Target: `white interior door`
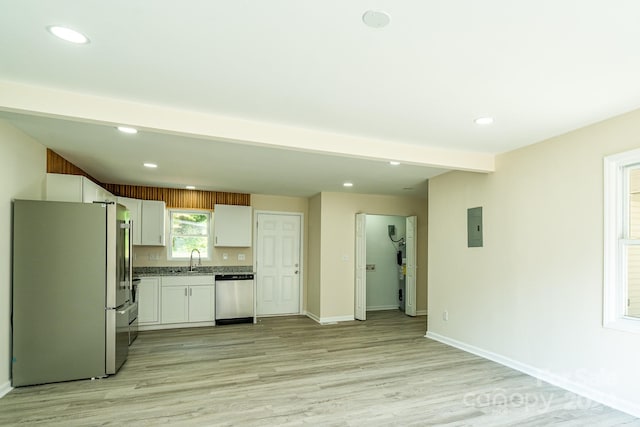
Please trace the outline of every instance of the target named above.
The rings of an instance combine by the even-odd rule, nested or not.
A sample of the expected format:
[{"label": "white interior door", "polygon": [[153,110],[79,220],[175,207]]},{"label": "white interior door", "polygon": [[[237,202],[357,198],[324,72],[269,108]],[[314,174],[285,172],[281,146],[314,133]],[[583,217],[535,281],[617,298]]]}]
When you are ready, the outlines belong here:
[{"label": "white interior door", "polygon": [[405,314],[412,316],[416,316],[416,281],[417,241],[416,237],[417,227],[417,216],[406,217],[406,262],[405,305]]},{"label": "white interior door", "polygon": [[289,314],[298,314],[300,310],[300,267],[301,216],[296,214],[257,213],[257,238],[256,265],[257,269],[256,282],[256,312],[258,316]]},{"label": "white interior door", "polygon": [[355,318],[358,320],[366,320],[366,214],[356,214],[356,229],[355,244],[356,248],[355,263]]}]

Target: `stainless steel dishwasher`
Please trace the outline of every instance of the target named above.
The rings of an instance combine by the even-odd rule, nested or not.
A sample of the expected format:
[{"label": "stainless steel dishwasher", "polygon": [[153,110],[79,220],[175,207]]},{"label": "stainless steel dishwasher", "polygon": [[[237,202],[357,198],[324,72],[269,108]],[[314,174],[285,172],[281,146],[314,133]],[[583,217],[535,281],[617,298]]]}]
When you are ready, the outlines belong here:
[{"label": "stainless steel dishwasher", "polygon": [[216,324],[220,324],[246,322],[254,322],[254,274],[244,274],[234,273],[232,274],[217,274],[215,277],[215,314]]}]

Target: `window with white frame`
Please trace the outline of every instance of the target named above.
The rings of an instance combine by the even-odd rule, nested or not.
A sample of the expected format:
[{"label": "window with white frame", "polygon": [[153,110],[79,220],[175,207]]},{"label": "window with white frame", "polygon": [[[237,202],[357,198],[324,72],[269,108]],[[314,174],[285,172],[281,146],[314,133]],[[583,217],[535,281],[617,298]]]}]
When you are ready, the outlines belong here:
[{"label": "window with white frame", "polygon": [[604,287],[604,325],[607,327],[640,333],[640,149],[605,157],[604,162],[604,188],[605,192],[604,221]]},{"label": "window with white frame", "polygon": [[199,253],[199,259],[211,259],[211,212],[200,210],[172,210],[169,210],[169,259],[189,259],[196,249]]}]

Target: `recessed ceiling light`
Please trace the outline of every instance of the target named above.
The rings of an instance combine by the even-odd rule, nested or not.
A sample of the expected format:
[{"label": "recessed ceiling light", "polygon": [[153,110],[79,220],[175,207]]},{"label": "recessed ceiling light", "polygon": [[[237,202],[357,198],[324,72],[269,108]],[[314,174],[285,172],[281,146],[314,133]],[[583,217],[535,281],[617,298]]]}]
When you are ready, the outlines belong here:
[{"label": "recessed ceiling light", "polygon": [[191,190],[195,190],[196,187],[191,185],[189,185],[185,187],[186,189]]},{"label": "recessed ceiling light", "polygon": [[387,13],[382,11],[368,10],[362,15],[362,19],[365,24],[370,27],[375,28],[381,28],[387,26],[390,22],[390,15]]},{"label": "recessed ceiling light", "polygon": [[397,166],[400,165],[400,162],[396,161],[389,161],[389,164],[393,166]]},{"label": "recessed ceiling light", "polygon": [[83,34],[75,30],[65,27],[52,25],[47,28],[50,33],[59,38],[66,41],[77,44],[85,44],[89,43],[89,39]]},{"label": "recessed ceiling light", "polygon": [[137,134],[137,129],[130,127],[122,126],[118,126],[117,129],[122,132],[124,133],[131,134]]},{"label": "recessed ceiling light", "polygon": [[343,185],[345,187],[353,187],[353,183],[349,182],[344,182]]},{"label": "recessed ceiling light", "polygon": [[479,125],[488,125],[493,123],[494,121],[495,120],[491,117],[480,117],[476,119],[475,118],[474,122]]},{"label": "recessed ceiling light", "polygon": [[157,164],[151,163],[144,163],[144,167],[151,168],[157,168]]}]

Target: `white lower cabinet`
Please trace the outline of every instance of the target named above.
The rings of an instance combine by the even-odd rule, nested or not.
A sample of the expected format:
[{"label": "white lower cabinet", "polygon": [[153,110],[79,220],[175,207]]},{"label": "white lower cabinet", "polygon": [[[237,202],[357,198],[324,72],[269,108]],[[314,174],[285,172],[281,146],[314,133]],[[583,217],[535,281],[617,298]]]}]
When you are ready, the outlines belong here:
[{"label": "white lower cabinet", "polygon": [[187,295],[188,287],[184,286],[162,286],[162,323],[179,323],[188,322],[188,305],[189,301]]},{"label": "white lower cabinet", "polygon": [[213,321],[215,318],[214,307],[215,309],[214,298],[215,293],[214,290],[214,285],[202,285],[198,286],[189,286],[189,321],[192,322]]},{"label": "white lower cabinet", "polygon": [[138,287],[138,295],[137,299],[138,303],[138,321],[140,325],[151,325],[160,323],[160,277],[146,277],[141,279],[141,281]]},{"label": "white lower cabinet", "polygon": [[214,291],[213,276],[194,276],[190,277],[178,276],[162,277],[161,296],[161,324],[204,322],[214,322],[215,318],[215,293]]}]

